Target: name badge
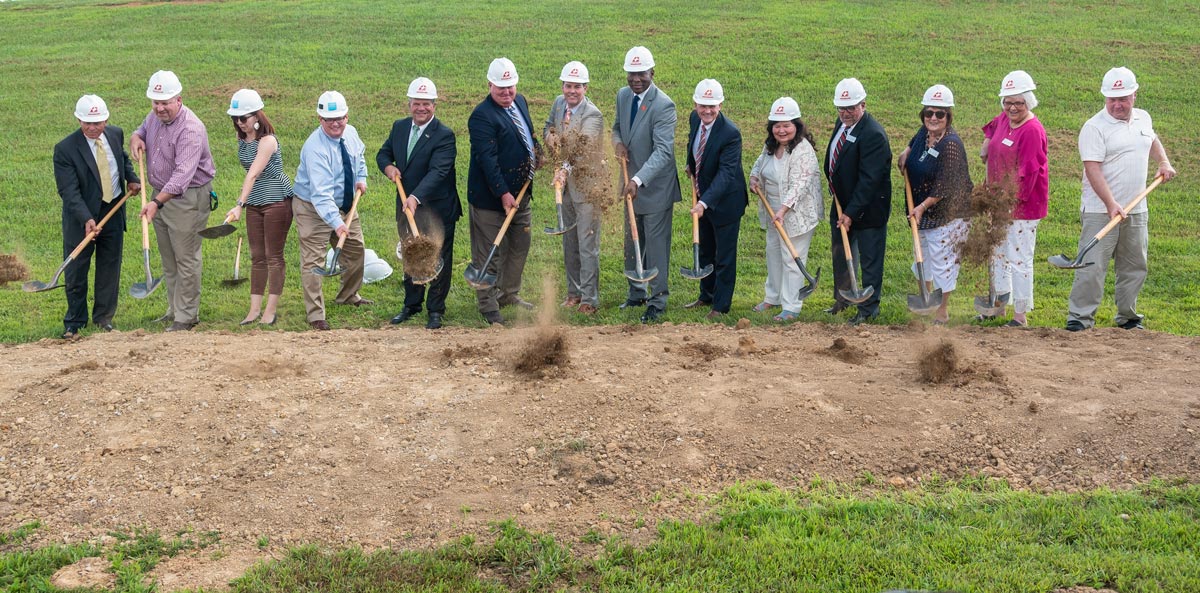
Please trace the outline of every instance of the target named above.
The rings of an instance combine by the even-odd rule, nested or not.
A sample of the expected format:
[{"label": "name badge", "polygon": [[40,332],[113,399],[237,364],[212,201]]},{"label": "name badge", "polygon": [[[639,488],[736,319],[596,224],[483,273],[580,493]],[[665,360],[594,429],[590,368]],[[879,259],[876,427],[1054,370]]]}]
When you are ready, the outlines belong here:
[{"label": "name badge", "polygon": [[1014,144],[1012,140],[1008,138],[1006,138],[1002,140],[1001,144],[1005,146],[1011,147]]},{"label": "name badge", "polygon": [[851,134],[846,134],[846,138],[848,142],[854,143],[857,140],[856,136],[850,135]]},{"label": "name badge", "polygon": [[931,157],[936,158],[938,157],[940,153],[935,149],[934,148],[930,148],[926,150],[928,151],[927,152]]}]

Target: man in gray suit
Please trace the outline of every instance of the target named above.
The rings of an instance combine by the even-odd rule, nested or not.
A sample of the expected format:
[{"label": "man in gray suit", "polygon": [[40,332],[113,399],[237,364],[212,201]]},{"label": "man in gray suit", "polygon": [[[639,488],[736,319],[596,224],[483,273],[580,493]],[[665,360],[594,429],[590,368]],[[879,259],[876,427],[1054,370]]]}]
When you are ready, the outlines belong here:
[{"label": "man in gray suit", "polygon": [[543,132],[546,143],[553,150],[560,147],[566,156],[573,157],[577,162],[563,162],[555,174],[555,183],[564,187],[563,214],[565,227],[573,229],[563,235],[563,252],[567,283],[567,298],[561,305],[566,308],[573,308],[586,315],[594,315],[598,307],[600,215],[572,171],[572,166],[578,166],[585,155],[574,155],[577,149],[598,150],[604,124],[601,112],[586,96],[589,74],[585,65],[576,60],[564,65],[561,76],[563,94],[557,97],[552,107]]},{"label": "man in gray suit", "polygon": [[[670,269],[671,219],[673,204],[681,200],[674,150],[675,130],[677,119],[674,102],[653,84],[654,60],[648,48],[637,46],[626,53],[624,68],[627,73],[627,87],[617,92],[616,113],[612,135],[617,159],[627,158],[630,177],[621,195],[633,195],[636,224],[644,254],[646,268],[656,268],[659,274],[649,282],[649,289],[630,281],[627,300],[620,308],[648,305],[640,320],[644,323],[657,321],[666,308],[668,293],[667,273]],[[627,225],[625,240],[626,269],[632,269],[637,257]]]}]

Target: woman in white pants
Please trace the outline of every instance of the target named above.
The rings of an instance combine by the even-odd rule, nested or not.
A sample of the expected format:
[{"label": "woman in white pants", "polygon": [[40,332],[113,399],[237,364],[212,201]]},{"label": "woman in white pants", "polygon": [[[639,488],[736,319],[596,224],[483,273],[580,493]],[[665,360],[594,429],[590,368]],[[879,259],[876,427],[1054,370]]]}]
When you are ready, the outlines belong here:
[{"label": "woman in white pants", "polygon": [[[809,245],[824,210],[819,166],[812,137],[803,122],[798,104],[791,97],[783,97],[773,102],[766,127],[767,135],[763,152],[756,161],[750,174],[751,191],[763,193],[803,262],[807,264]],[[757,312],[767,312],[777,307],[782,309],[774,318],[778,322],[797,318],[803,303],[798,297],[805,280],[786,245],[775,229],[767,210],[759,203],[759,225],[766,230],[766,254],[768,274],[764,287],[764,300],[752,309]]]}]

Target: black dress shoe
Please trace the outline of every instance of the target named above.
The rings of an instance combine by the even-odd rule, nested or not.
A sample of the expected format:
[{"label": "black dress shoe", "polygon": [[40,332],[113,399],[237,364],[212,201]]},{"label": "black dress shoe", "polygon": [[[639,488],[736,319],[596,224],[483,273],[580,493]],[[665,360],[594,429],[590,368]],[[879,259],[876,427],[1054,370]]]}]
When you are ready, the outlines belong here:
[{"label": "black dress shoe", "polygon": [[838,302],[823,311],[827,314],[834,315],[838,314],[847,308],[845,304]]},{"label": "black dress shoe", "polygon": [[402,311],[391,319],[390,324],[400,324],[405,322],[421,311],[416,308],[404,307]]},{"label": "black dress shoe", "polygon": [[111,322],[104,322],[97,325],[102,331],[109,332],[114,331],[114,328]]},{"label": "black dress shoe", "polygon": [[1065,329],[1072,332],[1077,332],[1082,331],[1088,328],[1081,322],[1077,320],[1071,320],[1066,323]]},{"label": "black dress shoe", "polygon": [[632,307],[638,307],[645,306],[648,300],[644,299],[634,299],[630,298],[620,305],[619,304],[619,309],[624,309]]},{"label": "black dress shoe", "polygon": [[490,324],[495,325],[501,325],[504,323],[504,319],[499,311],[491,311],[489,312],[482,313],[483,318]]},{"label": "black dress shoe", "polygon": [[858,312],[849,322],[850,325],[855,326],[868,322],[875,320],[878,316],[878,314],[866,314],[862,312]]},{"label": "black dress shoe", "polygon": [[646,309],[640,319],[641,323],[650,323],[659,321],[663,311],[656,306],[650,304]]},{"label": "black dress shoe", "polygon": [[1134,330],[1136,329],[1141,330],[1145,329],[1141,319],[1131,319],[1122,324],[1118,325],[1123,329],[1128,330]]},{"label": "black dress shoe", "polygon": [[694,301],[684,305],[683,308],[686,309],[691,309],[700,307],[704,306],[707,307],[711,307],[712,303],[708,301],[704,301],[700,299]]},{"label": "black dress shoe", "polygon": [[425,326],[426,328],[431,330],[438,329],[442,327],[442,321],[443,313],[430,312],[429,314],[427,322]]}]

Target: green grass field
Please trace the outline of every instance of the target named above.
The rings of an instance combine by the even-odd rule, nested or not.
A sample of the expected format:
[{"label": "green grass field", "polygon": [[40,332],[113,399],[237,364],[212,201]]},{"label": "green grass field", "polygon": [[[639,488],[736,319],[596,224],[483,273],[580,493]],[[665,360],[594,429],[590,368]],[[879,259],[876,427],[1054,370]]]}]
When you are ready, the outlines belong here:
[{"label": "green grass field", "polygon": [[[250,86],[262,92],[283,145],[286,170],[295,171],[300,145],[317,123],[311,106],[323,89],[338,89],[347,96],[355,124],[373,154],[405,107],[406,83],[420,74],[432,77],[442,93],[438,114],[460,137],[459,180],[464,189],[467,165],[466,117],[486,91],[484,73],[491,58],[503,55],[514,59],[535,120],[541,120],[557,92],[560,65],[573,58],[589,64],[593,80],[589,94],[611,123],[615,92],[625,83],[620,61],[630,45],[645,44],[657,57],[657,84],[681,105],[677,154],[682,160],[691,90],[700,78],[715,77],[726,86],[725,112],[744,130],[748,170],[763,139],[764,112],[778,95],[796,97],[823,153],[835,120],[831,89],[841,77],[856,76],[868,87],[868,108],[887,128],[897,154],[916,130],[920,95],[933,82],[947,83],[956,93],[956,126],[973,154],[983,139],[978,128],[998,112],[996,89],[1005,72],[1026,68],[1039,84],[1039,115],[1051,138],[1051,212],[1039,229],[1033,325],[1062,326],[1072,274],[1045,263],[1046,255],[1076,252],[1081,167],[1074,144],[1080,124],[1102,107],[1098,81],[1109,66],[1128,65],[1142,84],[1138,105],[1151,113],[1181,177],[1152,194],[1151,276],[1139,302],[1150,328],[1184,334],[1200,334],[1196,232],[1194,164],[1198,142],[1185,96],[1200,80],[1193,63],[1200,47],[1194,27],[1200,8],[1186,2],[1116,3],[1097,8],[1087,3],[715,3],[661,2],[629,8],[626,3],[338,3],[292,2],[81,3],[16,1],[0,5],[0,96],[4,96],[0,189],[5,206],[0,252],[17,254],[31,266],[33,278],[47,280],[61,261],[60,206],[52,178],[51,147],[78,126],[70,113],[79,94],[96,93],[107,99],[114,124],[132,132],[147,113],[146,79],[156,69],[172,69],[183,79],[185,103],[207,123],[218,172],[214,186],[224,200],[211,219],[215,225],[239,189],[244,174],[235,158],[236,141],[224,110],[233,91]],[[13,282],[0,291],[0,342],[25,341],[58,334],[65,305],[62,293],[26,294]],[[224,289],[219,280],[231,277],[235,238],[206,243],[201,328],[234,329],[247,308],[246,288]],[[908,271],[912,251],[899,190],[895,195],[883,303],[883,322],[905,322],[904,295],[916,288]],[[735,313],[765,324],[770,318],[747,313],[762,297],[764,237],[751,206],[742,229]],[[394,194],[385,178],[373,169],[362,213],[368,246],[395,264]],[[592,323],[628,322],[637,316],[614,308],[624,297],[619,221],[615,212],[605,226],[602,257],[602,313]],[[334,327],[378,327],[400,309],[400,273],[363,291],[378,304],[370,311],[333,307],[329,315]],[[681,310],[698,289],[677,272],[689,253],[690,218],[677,211],[669,320],[698,321],[702,313]],[[469,255],[465,219],[456,249],[448,322],[481,326],[469,287],[460,279]],[[537,301],[544,274],[563,282],[557,239],[537,233],[526,273],[526,296]],[[825,281],[803,310],[802,321],[830,320],[820,311],[831,303],[828,225],[820,227],[810,260],[825,269]],[[121,329],[146,328],[165,309],[164,292],[141,302],[124,295],[115,324]],[[293,233],[280,327],[304,328]],[[969,295],[984,292],[984,271],[967,269],[953,302],[952,319],[965,324],[973,315]],[[138,225],[130,225],[121,290],[141,278]],[[553,216],[548,174],[538,174],[534,232]],[[1110,323],[1114,311],[1110,295],[1101,307],[1099,324]],[[984,168],[975,161],[971,174],[979,182]]]}]

